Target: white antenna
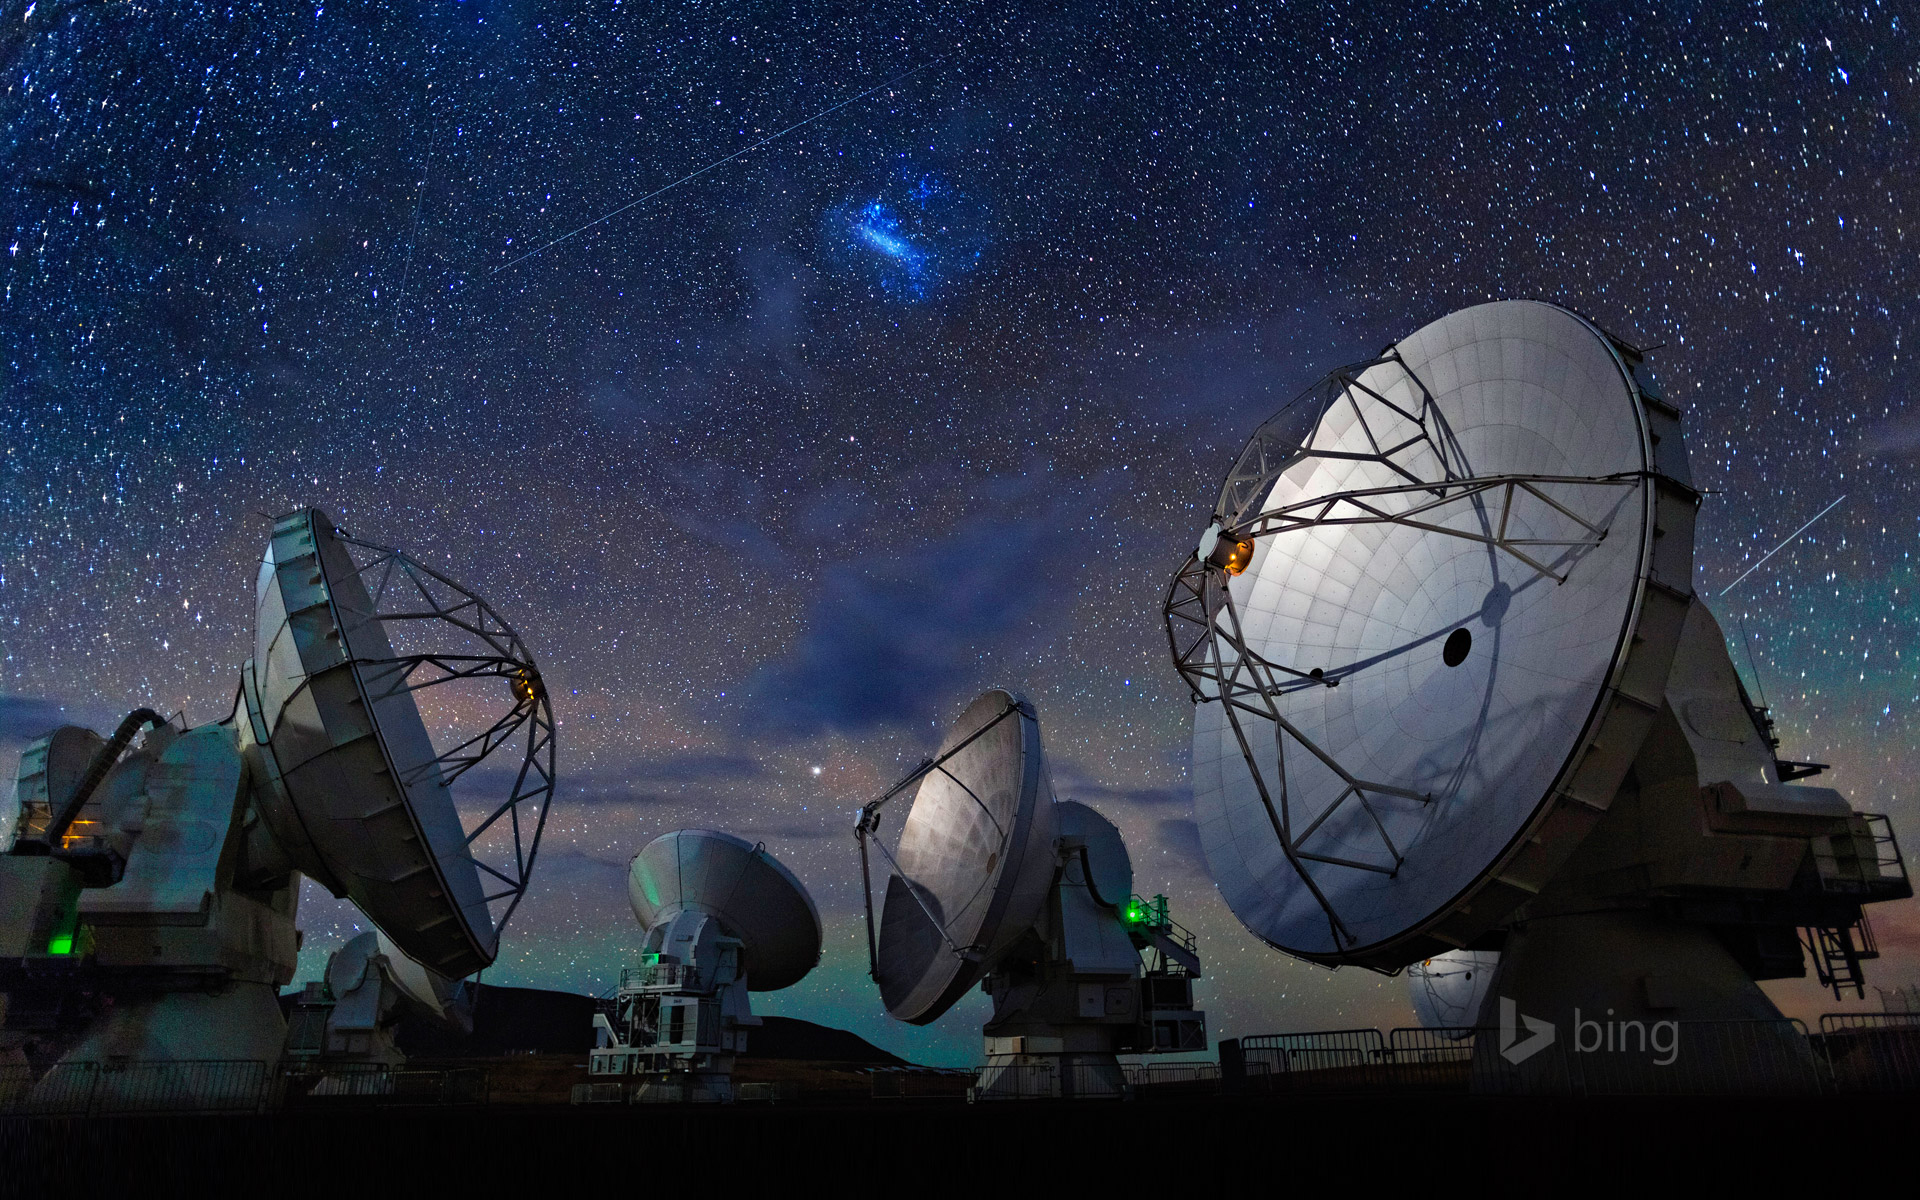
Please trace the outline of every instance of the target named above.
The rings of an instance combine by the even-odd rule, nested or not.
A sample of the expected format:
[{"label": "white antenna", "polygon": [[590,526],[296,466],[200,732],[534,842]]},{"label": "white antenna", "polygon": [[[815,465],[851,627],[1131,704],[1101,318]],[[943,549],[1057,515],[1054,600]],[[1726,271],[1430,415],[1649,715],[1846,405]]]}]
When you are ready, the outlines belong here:
[{"label": "white antenna", "polygon": [[[1111,822],[1081,803],[1055,800],[1033,705],[1002,690],[991,690],[976,698],[953,724],[936,755],[859,813],[856,829],[861,851],[872,972],[890,1016],[918,1025],[936,1020],[972,987],[983,982],[996,1007],[984,1031],[987,1063],[972,1094],[979,1099],[1120,1096],[1128,1090],[1116,1053],[1205,1050],[1205,1016],[1192,1008],[1191,981],[1201,973],[1191,936],[1168,919],[1164,896],[1149,902],[1132,895],[1133,873],[1123,840]],[[884,807],[918,785],[892,851],[879,836]],[[876,938],[869,847],[878,851],[890,869]]]},{"label": "white antenna", "polygon": [[1666,496],[1655,480],[1647,424],[1618,348],[1582,319],[1543,303],[1511,302],[1466,310],[1428,326],[1371,361],[1339,370],[1259,429],[1228,476],[1217,507],[1212,546],[1181,569],[1165,611],[1178,665],[1196,696],[1193,777],[1202,847],[1225,900],[1257,936],[1303,958],[1392,969],[1472,942],[1525,896],[1497,882],[1517,869],[1532,879],[1559,867],[1623,777],[1631,759],[1588,750],[1645,722],[1684,620],[1693,493]]},{"label": "white antenna", "polygon": [[774,991],[796,984],[818,964],[824,938],[812,897],[793,874],[762,847],[721,831],[688,828],[660,836],[643,848],[631,863],[627,887],[634,914],[646,932],[641,962],[623,971],[612,1012],[595,1015],[596,1045],[588,1066],[594,1082],[624,1087],[630,1078],[638,1081],[632,1099],[641,1102],[728,1102],[733,1099],[732,1070],[760,1019],[752,1015],[748,991]]},{"label": "white antenna", "polygon": [[[242,751],[261,767],[260,814],[299,869],[353,902],[407,954],[448,978],[461,978],[492,964],[500,929],[525,892],[554,786],[554,722],[540,673],[516,633],[476,594],[402,552],[344,536],[315,508],[280,517],[259,578],[255,655],[242,672],[247,719],[240,727]],[[519,739],[521,764],[507,793],[465,822],[454,804],[454,787],[474,766]],[[417,700],[452,701],[459,696],[500,714],[471,737],[443,736],[440,750],[424,724]]]},{"label": "white antenna", "polygon": [[[1413,972],[1423,1017],[1462,1016],[1473,1000],[1431,1004],[1468,953],[1499,953],[1490,989],[1536,1024],[1598,1012],[1633,1019],[1780,1019],[1754,981],[1803,974],[1807,954],[1823,983],[1862,993],[1861,961],[1873,956],[1861,906],[1912,894],[1885,818],[1854,811],[1836,790],[1793,784],[1825,768],[1778,758],[1766,714],[1746,701],[1718,624],[1692,589],[1695,506],[1678,413],[1633,374],[1641,354],[1578,315],[1550,304],[1510,300],[1451,313],[1363,363],[1336,371],[1258,429],[1229,472],[1200,547],[1177,572],[1164,607],[1171,652],[1194,697],[1194,809],[1209,867],[1229,907],[1263,941],[1311,962]],[[1542,1054],[1512,1086],[1554,1086]],[[1474,1041],[1475,1072],[1501,1039]]]},{"label": "white antenna", "polygon": [[1412,964],[1407,969],[1410,996],[1416,1015],[1422,1026],[1457,1040],[1469,1035],[1477,1024],[1486,997],[1490,992],[1500,955],[1493,951],[1458,950],[1436,955]]},{"label": "white antenna", "polygon": [[[114,998],[64,1061],[234,1059],[275,1066],[287,1032],[274,992],[292,979],[300,940],[293,921],[303,874],[354,901],[380,932],[337,953],[333,975],[354,998],[330,1029],[368,1034],[352,1055],[392,1059],[392,1046],[375,1035],[404,996],[445,1018],[454,1010],[455,981],[494,961],[501,929],[526,889],[554,783],[554,723],[538,670],[520,639],[483,598],[403,553],[345,536],[316,508],[278,517],[258,578],[255,657],[244,665],[234,712],[222,723],[184,729],[137,709],[110,741],[69,726],[35,742],[22,757],[15,844],[0,862],[0,909],[30,916],[31,943],[0,948],[0,958],[58,960],[58,972],[26,971],[20,990],[88,988]],[[495,795],[467,772],[497,753],[518,754],[518,765]]]}]

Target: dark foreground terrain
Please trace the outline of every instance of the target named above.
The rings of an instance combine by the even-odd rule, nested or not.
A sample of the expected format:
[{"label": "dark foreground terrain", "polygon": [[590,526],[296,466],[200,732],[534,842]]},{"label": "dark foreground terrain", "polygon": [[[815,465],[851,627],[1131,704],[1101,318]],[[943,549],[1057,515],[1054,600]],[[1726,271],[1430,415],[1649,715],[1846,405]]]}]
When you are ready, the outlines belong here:
[{"label": "dark foreground terrain", "polygon": [[[1560,1072],[1554,1096],[1514,1096],[1512,1072],[1471,1056],[1472,1042],[1405,1043],[1368,1030],[1237,1039],[1219,1046],[1220,1062],[1129,1064],[1130,1099],[967,1101],[972,1073],[915,1067],[843,1030],[769,1016],[733,1073],[740,1101],[727,1107],[628,1103],[633,1081],[592,1080],[587,1071],[592,999],[521,988],[484,993],[470,1037],[447,1040],[432,1029],[408,1031],[406,1069],[360,1080],[375,1087],[328,1091],[297,1070],[268,1074],[261,1064],[97,1065],[73,1073],[69,1106],[15,1087],[13,1113],[94,1115],[0,1115],[0,1196],[383,1196],[462,1189],[496,1197],[709,1194],[1029,1194],[1049,1179],[1087,1190],[1215,1195],[1288,1194],[1304,1187],[1444,1195],[1524,1189],[1533,1195],[1588,1194],[1623,1178],[1718,1196],[1749,1180],[1776,1194],[1792,1181],[1872,1193],[1880,1179],[1898,1179],[1888,1194],[1911,1194],[1912,1136],[1920,1121],[1913,1038],[1905,1024],[1754,1042],[1703,1048],[1701,1072],[1612,1075],[1587,1061]],[[226,1112],[179,1116],[182,1099]]]},{"label": "dark foreground terrain", "polygon": [[280,1113],[232,1117],[11,1118],[0,1124],[0,1193],[22,1196],[398,1194],[399,1187],[478,1187],[484,1195],[577,1195],[604,1187],[635,1196],[690,1184],[706,1191],[773,1195],[882,1190],[907,1195],[1028,1189],[1045,1177],[1110,1178],[1204,1196],[1254,1183],[1275,1194],[1330,1181],[1416,1191],[1449,1176],[1472,1195],[1503,1181],[1545,1194],[1637,1175],[1667,1181],[1757,1179],[1778,1183],[1827,1154],[1842,1154],[1852,1186],[1901,1166],[1920,1108],[1916,1097],[1527,1099],[1410,1094],[1303,1096],[1149,1095],[1129,1101],[965,1103],[951,1098],[740,1105],[724,1108],[516,1105]]}]

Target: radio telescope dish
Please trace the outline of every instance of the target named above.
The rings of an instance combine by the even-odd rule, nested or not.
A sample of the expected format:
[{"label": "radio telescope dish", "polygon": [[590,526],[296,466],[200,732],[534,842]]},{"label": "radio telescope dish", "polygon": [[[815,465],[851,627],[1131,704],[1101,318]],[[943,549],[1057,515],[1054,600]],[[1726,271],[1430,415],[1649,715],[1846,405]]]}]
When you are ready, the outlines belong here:
[{"label": "radio telescope dish", "polygon": [[1463,1038],[1476,1023],[1484,1000],[1491,987],[1500,956],[1498,952],[1461,950],[1438,955],[1412,964],[1407,971],[1411,1001],[1420,1025],[1426,1028],[1456,1031]]},{"label": "radio telescope dish", "polygon": [[[76,988],[103,998],[62,1056],[70,1064],[112,1059],[276,1061],[283,1051],[298,1057],[398,1053],[377,1037],[401,994],[458,1023],[455,980],[493,961],[501,928],[526,888],[553,788],[554,724],[537,668],[518,638],[481,597],[402,553],[345,536],[317,509],[278,517],[257,579],[255,656],[244,663],[235,704],[224,721],[190,728],[142,706],[127,714],[110,738],[67,726],[28,746],[16,783],[16,838],[0,861],[0,909],[21,914],[12,946],[60,965],[56,971],[14,968],[0,987],[19,1011],[62,1008]],[[303,875],[352,900],[379,929],[335,961],[336,997],[318,980],[303,993],[293,1040],[275,993],[295,976],[301,940],[295,917]]]},{"label": "radio telescope dish", "polygon": [[1681,454],[1677,420],[1636,385],[1626,348],[1579,316],[1549,304],[1510,300],[1444,316],[1370,360],[1336,371],[1259,428],[1228,475],[1209,531],[1174,581],[1165,609],[1172,653],[1196,700],[1193,766],[1196,815],[1206,859],[1224,897],[1248,929],[1274,946],[1311,961],[1391,969],[1468,944],[1544,886],[1607,808],[1659,708],[1691,588],[1692,491],[1661,478],[1667,453]]},{"label": "radio telescope dish", "polygon": [[[890,1016],[916,1025],[934,1021],[976,983],[993,1001],[993,1016],[982,1028],[986,1061],[972,1095],[989,1099],[1019,1096],[1120,1097],[1128,1088],[1116,1054],[1205,1050],[1205,1016],[1193,1008],[1191,984],[1202,971],[1192,935],[1172,922],[1164,895],[1147,900],[1132,895],[1133,871],[1123,838],[1111,821],[1083,803],[1055,800],[1033,705],[1002,690],[989,690],[974,700],[952,726],[937,753],[860,811],[854,833],[859,842],[871,972]],[[892,851],[880,836],[886,806],[913,790],[913,799]],[[870,849],[877,849],[891,868],[876,938]]]},{"label": "radio telescope dish", "polygon": [[1054,797],[1041,752],[1037,718],[1031,706],[1000,690],[989,690],[976,699],[956,721],[924,775],[903,826],[881,914],[874,974],[888,1013],[913,1025],[934,1021],[990,970],[998,956],[1035,921],[1053,883],[1056,824]]},{"label": "radio telescope dish", "polygon": [[744,947],[747,986],[750,991],[775,991],[795,984],[819,963],[823,941],[821,922],[809,892],[791,871],[760,846],[719,830],[687,829],[663,834],[644,847],[631,863],[627,892],[637,920],[650,930],[686,910],[714,916],[729,936],[737,937]]},{"label": "radio telescope dish", "polygon": [[[494,961],[500,929],[525,891],[554,785],[554,721],[538,671],[520,638],[481,597],[399,551],[359,541],[337,531],[324,513],[308,507],[278,519],[259,573],[255,655],[242,671],[247,720],[241,728],[243,748],[264,780],[258,808],[275,841],[302,872],[350,899],[407,955],[449,979],[472,974]],[[458,695],[461,703],[437,725],[454,726],[478,701],[505,710],[479,733],[438,750],[417,702]],[[506,797],[479,801],[453,785],[497,750],[525,741],[516,767],[497,783]]]},{"label": "radio telescope dish", "polygon": [[1116,827],[1098,811],[1077,801],[1061,800],[1055,803],[1061,837],[1081,844],[1079,853],[1087,883],[1099,903],[1111,908],[1125,908],[1133,894],[1134,873],[1124,840]]},{"label": "radio telescope dish", "polygon": [[19,841],[49,841],[51,831],[58,818],[62,800],[73,795],[106,741],[99,734],[78,725],[61,726],[29,746],[22,755],[17,782],[13,837]]},{"label": "radio telescope dish", "polygon": [[641,1076],[633,1102],[730,1102],[734,1096],[731,1071],[762,1019],[752,1015],[749,991],[775,991],[799,982],[819,962],[823,941],[818,913],[804,885],[763,847],[718,830],[686,829],[666,833],[646,845],[631,861],[627,894],[646,935],[640,963],[622,971],[611,1009],[594,1015],[597,1046],[589,1054],[588,1073],[622,1088],[619,1077]]}]

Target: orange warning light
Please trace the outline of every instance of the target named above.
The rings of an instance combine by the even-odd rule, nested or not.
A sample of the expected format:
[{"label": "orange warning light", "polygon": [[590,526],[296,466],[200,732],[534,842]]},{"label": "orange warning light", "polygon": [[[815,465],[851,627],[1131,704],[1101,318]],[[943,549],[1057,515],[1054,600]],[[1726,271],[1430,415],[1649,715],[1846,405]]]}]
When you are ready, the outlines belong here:
[{"label": "orange warning light", "polygon": [[1236,538],[1223,534],[1218,539],[1209,557],[1209,562],[1234,577],[1243,573],[1250,563],[1255,544],[1251,538]]},{"label": "orange warning light", "polygon": [[543,694],[544,688],[539,674],[532,669],[523,667],[513,672],[509,677],[513,694],[518,702],[533,703]]}]

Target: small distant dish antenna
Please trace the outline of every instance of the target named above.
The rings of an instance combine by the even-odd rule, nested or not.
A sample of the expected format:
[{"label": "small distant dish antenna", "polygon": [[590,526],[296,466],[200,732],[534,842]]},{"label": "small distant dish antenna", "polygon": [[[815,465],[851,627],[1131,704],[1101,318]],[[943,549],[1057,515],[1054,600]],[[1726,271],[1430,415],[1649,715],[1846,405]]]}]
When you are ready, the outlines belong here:
[{"label": "small distant dish antenna", "polygon": [[932,765],[912,777],[920,786],[901,830],[881,914],[874,975],[889,1015],[912,1024],[929,1024],[972,988],[1011,944],[1037,920],[1053,881],[1057,815],[1040,748],[1037,719],[1005,692],[987,692],[961,715]]},{"label": "small distant dish antenna", "polygon": [[623,971],[612,1012],[595,1014],[596,1044],[588,1068],[596,1083],[637,1081],[633,1098],[640,1102],[726,1102],[732,1099],[731,1069],[760,1019],[752,1014],[748,993],[780,990],[799,982],[818,964],[824,942],[815,902],[796,876],[761,846],[714,829],[683,829],[655,838],[632,860],[627,892],[636,917],[646,933],[640,964]]},{"label": "small distant dish antenna", "polygon": [[[974,700],[951,727],[938,752],[877,800],[861,808],[856,827],[862,858],[871,970],[889,1015],[915,1025],[935,1021],[972,987],[983,983],[996,1008],[984,1031],[988,1064],[975,1089],[981,1099],[1035,1095],[1118,1096],[1127,1090],[1115,1054],[1206,1049],[1204,1015],[1192,1009],[1191,982],[1201,974],[1191,935],[1169,920],[1164,896],[1148,901],[1134,895],[1131,864],[1118,829],[1087,805],[1055,799],[1032,704],[993,689]],[[885,808],[911,791],[912,799],[891,849],[881,835]],[[870,850],[881,855],[890,871],[876,927]]]},{"label": "small distant dish antenna", "polygon": [[255,656],[244,665],[234,712],[221,723],[189,728],[140,708],[108,738],[67,726],[33,743],[21,758],[14,846],[0,862],[0,908],[32,915],[0,949],[27,987],[88,988],[116,998],[111,1009],[68,1057],[276,1061],[287,1035],[274,992],[292,978],[299,944],[293,918],[302,874],[353,900],[386,940],[343,948],[334,959],[386,963],[357,1002],[374,1005],[384,994],[426,996],[494,961],[501,929],[526,889],[554,787],[554,724],[541,674],[520,638],[480,595],[400,551],[345,536],[317,508],[278,517],[258,576]]},{"label": "small distant dish antenna", "polygon": [[1407,970],[1410,998],[1420,1025],[1457,1038],[1466,1037],[1480,1022],[1484,1001],[1490,990],[1499,960],[1498,952],[1459,950],[1433,956],[1410,965]]},{"label": "small distant dish antenna", "polygon": [[463,1033],[471,1033],[474,987],[470,982],[451,980],[410,958],[383,933],[372,929],[357,935],[329,956],[322,979],[307,983],[292,1002],[282,1062],[291,1077],[305,1079],[307,1095],[374,1094],[391,1088],[391,1076],[338,1067],[349,1064],[403,1065],[407,1059],[394,1040],[401,1020],[408,1015],[437,1022]]},{"label": "small distant dish antenna", "polygon": [[1394,971],[1481,947],[1502,951],[1493,988],[1542,1020],[1571,1020],[1574,1007],[1650,1017],[1779,1017],[1753,981],[1805,972],[1798,925],[1822,978],[1853,989],[1872,946],[1860,905],[1912,894],[1885,818],[1854,812],[1834,790],[1787,785],[1822,768],[1779,758],[1770,718],[1740,687],[1717,624],[1692,587],[1695,507],[1678,412],[1636,375],[1642,353],[1565,308],[1508,300],[1446,315],[1370,359],[1335,371],[1256,430],[1228,473],[1208,529],[1173,581],[1164,606],[1171,655],[1195,699],[1193,779],[1201,846],[1221,893],[1243,924],[1271,945],[1312,962]]}]

